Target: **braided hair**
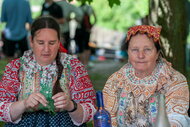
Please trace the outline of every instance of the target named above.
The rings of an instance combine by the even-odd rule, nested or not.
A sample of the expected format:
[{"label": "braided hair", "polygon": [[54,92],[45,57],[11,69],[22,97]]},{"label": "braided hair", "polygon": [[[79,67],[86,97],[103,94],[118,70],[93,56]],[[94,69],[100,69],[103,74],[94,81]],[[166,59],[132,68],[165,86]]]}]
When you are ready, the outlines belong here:
[{"label": "braided hair", "polygon": [[[49,16],[44,16],[37,18],[33,23],[31,27],[31,37],[32,41],[33,39],[36,35],[38,30],[45,28],[47,28],[52,29],[56,31],[59,39],[60,39],[60,29],[59,25],[54,18],[53,18]],[[63,70],[63,65],[61,63],[60,58],[60,54],[58,51],[56,58],[56,63],[58,70],[58,74],[56,82],[53,88],[53,95],[54,95],[59,92],[62,92],[63,91],[60,86],[60,80]]]}]

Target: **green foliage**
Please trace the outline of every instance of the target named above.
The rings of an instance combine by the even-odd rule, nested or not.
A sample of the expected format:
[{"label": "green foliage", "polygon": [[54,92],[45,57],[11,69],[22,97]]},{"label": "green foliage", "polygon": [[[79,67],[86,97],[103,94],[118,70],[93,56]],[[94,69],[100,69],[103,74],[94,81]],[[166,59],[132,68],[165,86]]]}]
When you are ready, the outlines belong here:
[{"label": "green foliage", "polygon": [[[107,0],[109,2],[109,5],[110,7],[113,7],[115,3],[116,5],[120,5],[120,0]],[[89,3],[89,4],[94,1],[93,0],[78,0],[79,2],[81,2],[81,3]],[[73,1],[73,0],[69,0],[69,2]],[[94,0],[95,1],[95,0]]]},{"label": "green foliage", "polygon": [[108,0],[110,8],[111,7],[115,6],[114,5],[114,4],[119,5],[120,5],[120,0]]},{"label": "green foliage", "polygon": [[[78,0],[79,2],[84,3],[89,3],[89,4],[94,0]],[[68,1],[72,1],[74,0],[70,0]]]},{"label": "green foliage", "polygon": [[[97,16],[97,23],[96,25],[110,29],[117,30],[124,32],[130,27],[130,26],[135,25],[136,21],[139,20],[148,14],[148,0],[135,0],[137,1],[131,0],[77,0],[81,2],[83,2],[90,3],[94,9]],[[34,19],[38,17],[40,15],[42,3],[45,1],[43,0],[30,0],[31,7],[32,11],[32,16]],[[0,29],[1,31],[4,27],[4,24],[0,24]],[[0,4],[1,2],[3,0],[0,0]],[[71,1],[73,0],[68,0]]]},{"label": "green foliage", "polygon": [[118,6],[116,6],[116,5],[111,8],[106,3],[109,1],[107,0],[94,0],[91,4],[94,9],[98,19],[97,24],[98,26],[105,27],[110,29],[122,31],[126,31],[127,28],[133,25],[135,25],[136,21],[139,20],[147,15],[148,15],[148,0],[135,0],[137,1],[131,0],[121,0],[121,4]]},{"label": "green foliage", "polygon": [[[118,30],[123,32],[131,26],[134,25],[136,25],[137,20],[139,20],[147,15],[148,15],[148,0],[135,0],[137,1],[131,0],[82,0],[83,2],[90,3],[90,4],[94,9],[97,16],[97,25],[101,27],[105,27],[109,29]],[[81,0],[77,0],[80,1],[81,3]]]},{"label": "green foliage", "polygon": [[32,18],[34,19],[40,16],[42,4],[43,4],[44,0],[30,0],[30,2],[32,13]]}]

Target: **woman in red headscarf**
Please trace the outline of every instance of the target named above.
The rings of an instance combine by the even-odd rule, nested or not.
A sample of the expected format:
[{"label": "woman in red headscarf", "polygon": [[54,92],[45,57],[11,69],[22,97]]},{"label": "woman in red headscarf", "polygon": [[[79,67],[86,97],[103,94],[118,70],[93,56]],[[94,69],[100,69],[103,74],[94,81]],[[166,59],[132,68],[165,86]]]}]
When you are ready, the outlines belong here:
[{"label": "woman in red headscarf", "polygon": [[127,45],[128,60],[127,64],[123,66],[120,70],[114,73],[107,81],[103,90],[104,97],[105,103],[105,108],[110,112],[112,119],[112,126],[115,127],[149,127],[154,125],[156,121],[156,117],[158,109],[158,95],[163,94],[165,95],[165,105],[170,125],[172,126],[181,126],[185,127],[188,126],[187,112],[189,105],[189,91],[186,78],[179,72],[172,68],[171,64],[164,59],[161,54],[160,33],[161,29],[153,26],[143,25],[135,26],[130,28],[128,32],[126,41]]},{"label": "woman in red headscarf", "polygon": [[49,17],[42,17],[35,20],[31,28],[31,36],[30,45],[33,50],[26,51],[22,57],[14,60],[9,63],[6,67],[2,80],[0,87],[0,121],[6,122],[6,126],[13,127],[19,126],[52,127],[65,127],[86,126],[85,123],[92,119],[93,114],[95,111],[94,103],[95,99],[95,92],[86,70],[79,60],[65,53],[64,54],[65,50],[60,43],[60,38],[59,25],[53,18]]}]

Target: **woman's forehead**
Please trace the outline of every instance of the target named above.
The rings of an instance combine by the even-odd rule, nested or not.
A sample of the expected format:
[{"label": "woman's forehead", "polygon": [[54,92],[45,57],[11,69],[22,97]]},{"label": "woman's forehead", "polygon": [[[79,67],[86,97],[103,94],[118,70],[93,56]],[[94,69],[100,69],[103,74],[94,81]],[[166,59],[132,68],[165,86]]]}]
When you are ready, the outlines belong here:
[{"label": "woman's forehead", "polygon": [[136,41],[144,41],[142,42],[146,41],[149,41],[153,43],[154,43],[153,39],[151,37],[147,37],[149,36],[145,34],[137,34],[133,36],[132,35],[130,42],[133,41],[133,42]]},{"label": "woman's forehead", "polygon": [[150,46],[154,45],[153,39],[148,37],[146,34],[138,34],[134,36],[133,36],[130,41],[129,45],[133,46],[132,45],[146,46]]},{"label": "woman's forehead", "polygon": [[44,36],[50,37],[54,37],[52,36],[57,37],[58,36],[58,32],[57,34],[56,30],[48,28],[45,28],[41,29],[35,32],[35,33],[34,37],[38,37],[36,38]]}]

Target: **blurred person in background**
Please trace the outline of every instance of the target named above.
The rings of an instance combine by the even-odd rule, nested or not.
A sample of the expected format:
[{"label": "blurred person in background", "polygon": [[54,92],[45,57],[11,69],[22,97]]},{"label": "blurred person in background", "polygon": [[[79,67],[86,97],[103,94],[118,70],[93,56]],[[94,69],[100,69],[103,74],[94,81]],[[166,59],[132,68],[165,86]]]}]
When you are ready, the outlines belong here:
[{"label": "blurred person in background", "polygon": [[[77,41],[76,41],[79,48],[79,60],[86,66],[88,66],[89,59],[91,54],[90,46],[89,46],[91,30],[94,25],[96,22],[96,17],[95,13],[93,9],[90,5],[88,5],[83,2],[82,1],[80,8],[82,10],[83,16],[82,20],[80,24],[80,30],[79,28],[76,32],[76,37],[75,37]],[[92,22],[91,18],[93,18],[94,21]]]},{"label": "blurred person in background", "polygon": [[[68,53],[71,53],[70,49],[71,43],[70,45],[71,39],[74,39],[71,36],[71,29],[75,29],[73,28],[71,28],[70,25],[70,21],[74,19],[77,22],[81,22],[82,18],[83,15],[81,10],[79,9],[78,8],[78,7],[70,3],[66,0],[55,0],[57,4],[61,6],[63,12],[64,18],[64,23],[62,24],[60,24],[61,31],[61,35],[62,35],[64,42],[63,40],[64,44],[63,42],[64,47],[68,50]],[[74,14],[74,17],[72,17],[72,14]]]},{"label": "blurred person in background", "polygon": [[[20,52],[20,54],[19,56],[23,55],[24,51],[28,50],[28,46],[27,35],[28,31],[26,31],[30,28],[30,24],[32,23],[32,18],[30,5],[28,0],[4,0],[2,4],[1,17],[1,21],[6,23],[5,29],[3,31],[2,35],[4,44],[3,47],[3,54],[11,59],[14,57],[17,48]],[[28,24],[28,29],[26,27],[27,25],[25,24]],[[16,47],[17,46],[19,47]]]},{"label": "blurred person in background", "polygon": [[2,82],[0,85],[0,121],[6,122],[5,126],[10,127],[25,127],[29,126],[34,127],[86,127],[85,123],[92,119],[95,109],[94,105],[95,99],[95,92],[92,85],[87,72],[82,63],[76,58],[63,52],[63,48],[60,42],[60,31],[59,24],[51,17],[40,17],[34,21],[31,27],[31,32],[30,45],[32,49],[25,52],[21,58],[13,60],[6,66],[4,74],[2,78]]},{"label": "blurred person in background", "polygon": [[188,127],[190,120],[187,114],[187,111],[189,107],[189,91],[187,81],[184,75],[174,69],[171,64],[165,59],[164,59],[161,51],[162,49],[160,41],[160,36],[161,28],[153,26],[145,25],[140,25],[129,28],[126,40],[127,45],[128,61],[122,68],[110,76],[104,87],[103,91],[105,103],[105,108],[110,112],[112,120],[112,127],[122,127],[126,126],[131,127],[139,127],[137,126],[149,127],[153,126],[156,121],[156,117],[158,110],[158,97],[161,93],[165,95],[165,105],[166,109],[161,110],[166,110],[167,114],[171,127]]},{"label": "blurred person in background", "polygon": [[45,0],[45,1],[42,6],[41,15],[42,16],[52,16],[54,19],[55,17],[55,19],[59,24],[63,24],[64,23],[64,19],[63,15],[62,8],[52,0]]}]

